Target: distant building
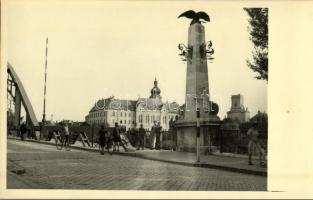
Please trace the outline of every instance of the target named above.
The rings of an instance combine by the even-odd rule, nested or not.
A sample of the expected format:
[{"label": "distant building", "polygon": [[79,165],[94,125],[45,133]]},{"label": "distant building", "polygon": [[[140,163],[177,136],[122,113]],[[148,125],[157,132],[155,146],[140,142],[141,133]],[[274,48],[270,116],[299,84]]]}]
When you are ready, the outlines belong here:
[{"label": "distant building", "polygon": [[250,113],[247,108],[244,107],[244,100],[243,95],[239,94],[237,95],[232,95],[231,98],[232,105],[231,106],[231,110],[227,112],[227,118],[229,118],[233,120],[240,122],[238,123],[243,123],[249,121],[250,117]]},{"label": "distant building", "polygon": [[267,132],[268,128],[268,117],[267,113],[258,111],[257,114],[254,115],[250,120],[250,122],[258,124],[257,125],[259,130],[264,131],[262,132]]},{"label": "distant building", "polygon": [[175,119],[179,112],[179,105],[175,102],[170,103],[168,102],[162,102],[161,91],[158,87],[158,83],[156,79],[155,79],[153,87],[150,92],[151,94],[149,98],[139,98],[136,100],[129,100],[117,99],[112,96],[108,98],[99,100],[96,103],[89,112],[85,119],[87,123],[91,125],[95,124],[99,125],[105,123],[106,123],[112,128],[116,122],[120,125],[125,126],[126,129],[131,128],[134,124],[138,128],[142,124],[145,129],[151,129],[154,121],[160,122],[160,124],[164,130],[169,130],[169,122],[171,118]]}]

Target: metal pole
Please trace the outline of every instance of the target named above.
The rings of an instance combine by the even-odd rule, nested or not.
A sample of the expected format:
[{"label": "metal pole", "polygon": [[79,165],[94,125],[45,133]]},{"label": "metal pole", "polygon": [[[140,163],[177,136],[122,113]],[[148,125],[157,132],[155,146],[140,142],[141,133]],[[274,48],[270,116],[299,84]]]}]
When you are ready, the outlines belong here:
[{"label": "metal pole", "polygon": [[197,108],[197,132],[196,143],[197,147],[196,148],[197,158],[197,162],[200,162],[200,108]]},{"label": "metal pole", "polygon": [[43,113],[43,118],[42,120],[43,124],[46,122],[45,115],[46,99],[46,89],[47,73],[47,64],[48,48],[48,36],[46,39],[46,52],[45,67],[45,75],[44,90],[44,98]]}]

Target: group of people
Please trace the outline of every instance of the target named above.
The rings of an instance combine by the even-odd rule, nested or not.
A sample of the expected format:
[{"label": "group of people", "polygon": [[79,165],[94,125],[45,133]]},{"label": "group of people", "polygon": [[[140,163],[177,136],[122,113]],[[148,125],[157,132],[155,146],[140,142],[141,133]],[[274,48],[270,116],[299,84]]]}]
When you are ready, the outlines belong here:
[{"label": "group of people", "polygon": [[[128,151],[125,145],[122,141],[123,133],[127,132],[122,128],[124,127],[119,127],[118,123],[116,123],[111,134],[108,128],[108,124],[102,125],[98,133],[99,137],[100,153],[104,155],[104,149],[111,148],[110,144],[114,145],[113,146],[113,151],[119,151],[119,146],[123,147],[124,151]],[[256,123],[254,123],[247,133],[249,139],[248,146],[248,153],[249,165],[253,165],[252,159],[252,155],[255,149],[259,154],[259,161],[261,166],[265,166],[265,152],[260,143],[259,134]],[[131,129],[128,129],[127,134],[128,139],[133,146],[138,147],[135,149],[140,150],[140,149],[144,150],[145,144],[146,135],[146,131],[141,123],[140,126],[137,130],[135,123]],[[159,122],[154,121],[154,124],[151,129],[150,135],[150,139],[152,149],[161,150],[161,141],[162,127]],[[70,135],[68,125],[64,124],[62,129],[64,140],[64,145],[69,145],[69,137]],[[20,127],[20,134],[21,140],[24,140],[24,136],[28,130],[26,124],[22,123]]]},{"label": "group of people", "polygon": [[[142,123],[139,128],[139,129],[136,128],[136,124],[135,123],[133,127],[128,129],[127,134],[128,137],[130,142],[133,146],[137,147],[137,150],[141,150],[140,149],[144,150],[145,143],[147,134],[145,129],[144,129]],[[161,148],[161,139],[162,127],[160,126],[160,122],[158,122],[154,121],[154,125],[152,126],[149,138],[150,138],[151,147],[154,149],[160,150]]]},{"label": "group of people", "polygon": [[[98,133],[98,137],[100,148],[100,152],[103,156],[104,150],[107,149],[111,148],[111,144],[113,147],[113,151],[119,151],[119,147],[122,146],[125,151],[127,151],[125,144],[122,140],[126,133],[128,141],[130,142],[132,146],[136,147],[136,150],[144,150],[145,146],[146,134],[147,134],[145,129],[144,129],[142,124],[140,124],[140,126],[137,130],[136,125],[135,123],[132,128],[130,128],[126,131],[125,132],[124,127],[120,127],[117,122],[116,122],[114,127],[112,131],[109,130],[109,125],[107,124],[103,124],[100,129]],[[159,122],[154,121],[154,125],[152,126],[150,135],[152,146],[153,149],[160,150],[161,148],[161,139],[162,127]]]},{"label": "group of people", "polygon": [[101,125],[101,127],[98,133],[99,134],[99,138],[100,152],[103,156],[104,152],[105,147],[107,149],[111,148],[111,143],[113,146],[113,151],[118,151],[119,153],[119,146],[122,146],[125,152],[127,149],[125,145],[122,141],[122,137],[121,132],[122,134],[122,130],[116,122],[113,130],[112,133],[109,131],[108,126],[107,124],[103,125]]},{"label": "group of people", "polygon": [[144,150],[146,134],[146,130],[144,129],[142,123],[139,128],[139,129],[136,128],[136,124],[134,124],[133,127],[128,129],[127,133],[127,137],[130,142],[133,145],[131,146],[138,147],[135,149],[140,150],[140,149]]},{"label": "group of people", "polygon": [[154,121],[154,124],[151,129],[151,135],[153,139],[154,139],[152,143],[152,147],[153,147],[157,150],[161,150],[161,140],[162,126],[160,126],[160,122],[156,123],[158,122]]}]

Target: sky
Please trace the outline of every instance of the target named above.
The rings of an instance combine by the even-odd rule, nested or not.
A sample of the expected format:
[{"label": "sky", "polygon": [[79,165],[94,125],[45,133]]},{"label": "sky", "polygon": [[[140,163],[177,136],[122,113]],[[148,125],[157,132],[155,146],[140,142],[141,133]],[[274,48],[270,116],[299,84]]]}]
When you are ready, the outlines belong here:
[{"label": "sky", "polygon": [[43,103],[45,48],[46,37],[49,38],[46,112],[47,120],[53,113],[53,120],[71,119],[77,121],[83,121],[97,99],[106,98],[112,95],[118,98],[135,100],[139,97],[149,97],[155,76],[157,78],[163,100],[175,101],[183,105],[185,97],[186,63],[180,60],[177,45],[181,43],[187,43],[188,28],[190,19],[176,17],[186,10],[205,11],[210,16],[211,22],[204,24],[206,32],[205,38],[212,41],[215,52],[213,56],[215,58],[212,63],[208,62],[209,89],[212,100],[218,104],[220,109],[219,116],[224,119],[231,106],[231,95],[240,94],[244,95],[244,104],[250,111],[250,116],[256,114],[258,110],[267,112],[267,82],[255,79],[256,74],[247,67],[246,60],[252,57],[253,44],[249,39],[247,15],[240,6],[230,3],[217,6],[211,6],[210,2],[199,1],[195,3],[187,1],[155,1],[149,2],[137,1],[127,2],[119,1],[113,2],[107,1],[21,1],[12,0],[8,2],[7,19],[7,57],[19,76],[29,97],[38,120],[42,120]]}]

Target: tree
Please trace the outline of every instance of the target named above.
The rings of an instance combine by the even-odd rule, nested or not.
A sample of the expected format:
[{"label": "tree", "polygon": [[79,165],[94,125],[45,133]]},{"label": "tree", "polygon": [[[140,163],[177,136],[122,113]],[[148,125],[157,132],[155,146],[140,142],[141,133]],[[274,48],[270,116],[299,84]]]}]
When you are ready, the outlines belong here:
[{"label": "tree", "polygon": [[259,74],[254,78],[268,81],[268,8],[244,8],[248,15],[250,17],[248,21],[250,26],[248,28],[249,34],[250,32],[250,37],[249,39],[253,42],[254,46],[254,51],[252,52],[253,56],[252,61],[251,60],[247,60],[247,65],[255,72]]}]

